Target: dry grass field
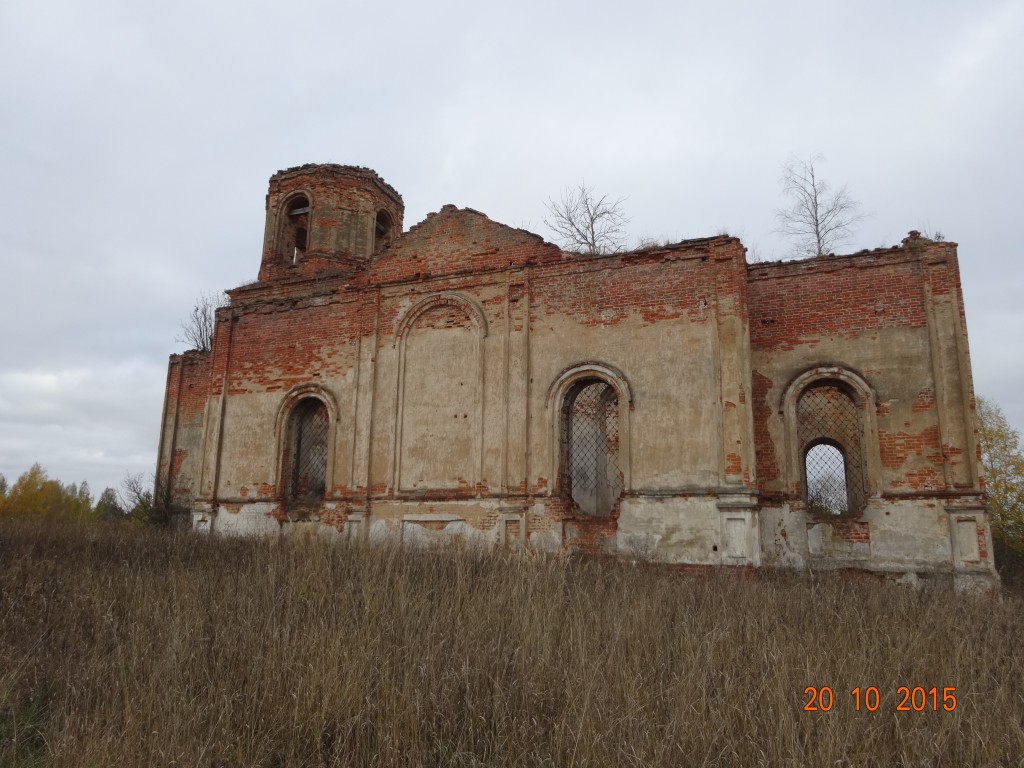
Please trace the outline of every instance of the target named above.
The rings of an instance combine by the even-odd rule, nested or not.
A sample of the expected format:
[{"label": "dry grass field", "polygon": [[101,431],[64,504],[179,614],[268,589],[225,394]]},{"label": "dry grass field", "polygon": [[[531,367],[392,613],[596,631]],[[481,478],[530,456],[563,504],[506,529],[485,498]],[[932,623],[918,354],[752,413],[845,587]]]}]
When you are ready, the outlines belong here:
[{"label": "dry grass field", "polygon": [[[868,579],[763,574],[694,576],[646,565],[459,549],[412,551],[389,546],[328,546],[315,541],[221,540],[113,525],[88,527],[0,523],[0,766],[969,766],[1024,765],[1024,605],[1019,597],[968,597],[943,589],[914,590]],[[805,711],[808,686],[832,689],[814,699],[830,711]]]}]

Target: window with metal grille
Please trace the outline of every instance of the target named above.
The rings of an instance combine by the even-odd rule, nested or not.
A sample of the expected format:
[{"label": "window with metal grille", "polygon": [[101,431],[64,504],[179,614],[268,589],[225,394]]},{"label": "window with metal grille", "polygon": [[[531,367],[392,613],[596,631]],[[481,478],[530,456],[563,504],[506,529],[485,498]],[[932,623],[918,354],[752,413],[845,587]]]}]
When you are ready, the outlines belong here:
[{"label": "window with metal grille", "polygon": [[619,465],[619,432],[618,399],[614,388],[602,380],[587,380],[569,390],[563,409],[562,451],[563,459],[563,488],[581,512],[590,515],[609,515],[623,489],[623,477]]},{"label": "window with metal grille", "polygon": [[299,403],[292,412],[290,421],[289,452],[287,468],[287,495],[290,500],[300,502],[315,502],[323,499],[326,491],[329,416],[325,404],[316,398],[307,398]]},{"label": "window with metal grille", "polygon": [[862,441],[863,429],[860,409],[853,397],[837,382],[821,382],[811,386],[802,393],[797,404],[797,420],[798,436],[803,462],[803,477],[804,499],[812,511],[830,515],[858,514],[862,511],[866,495],[866,482]]},{"label": "window with metal grille", "polygon": [[841,449],[828,443],[819,443],[810,447],[805,454],[805,471],[807,490],[806,494],[808,506],[813,510],[828,514],[846,514],[849,510],[847,484],[846,461]]}]

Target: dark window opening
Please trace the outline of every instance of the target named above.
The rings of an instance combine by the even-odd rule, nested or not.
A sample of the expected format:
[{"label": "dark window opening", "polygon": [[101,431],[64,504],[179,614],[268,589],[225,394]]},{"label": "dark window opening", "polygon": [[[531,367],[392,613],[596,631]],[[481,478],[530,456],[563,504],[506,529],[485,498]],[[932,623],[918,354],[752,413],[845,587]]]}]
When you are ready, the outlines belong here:
[{"label": "dark window opening", "polygon": [[378,251],[384,248],[390,243],[392,235],[393,225],[391,217],[385,210],[380,210],[377,215],[375,220],[374,243],[374,252]]},{"label": "dark window opening", "polygon": [[304,254],[307,248],[310,207],[309,200],[304,196],[300,195],[293,198],[287,206],[285,220],[282,229],[282,250],[290,264],[297,264]]},{"label": "dark window opening", "polygon": [[858,514],[863,510],[867,494],[863,447],[863,424],[860,409],[853,397],[839,383],[823,382],[811,386],[803,392],[797,404],[797,425],[802,464],[804,500],[812,512],[831,515]]},{"label": "dark window opening", "polygon": [[623,489],[623,476],[619,466],[619,432],[618,401],[615,389],[604,381],[590,380],[576,386],[568,393],[563,409],[562,449],[563,490],[582,513],[590,515],[607,515],[611,513]]},{"label": "dark window opening", "polygon": [[326,491],[329,416],[325,404],[316,398],[309,398],[297,404],[290,418],[289,450],[286,462],[286,495],[289,500],[297,502],[318,502],[324,498]]}]

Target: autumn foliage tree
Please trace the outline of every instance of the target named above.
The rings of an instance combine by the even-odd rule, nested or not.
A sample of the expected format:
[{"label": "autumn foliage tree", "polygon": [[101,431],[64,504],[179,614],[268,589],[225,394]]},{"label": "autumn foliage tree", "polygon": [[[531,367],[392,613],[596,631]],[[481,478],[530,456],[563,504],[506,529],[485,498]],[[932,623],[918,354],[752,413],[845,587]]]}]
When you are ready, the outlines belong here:
[{"label": "autumn foliage tree", "polygon": [[1024,455],[1020,442],[1020,434],[1009,425],[999,405],[980,396],[977,400],[977,406],[981,443],[981,458],[989,501],[990,518],[993,538],[1006,549],[1011,550],[1019,556],[1024,558]]},{"label": "autumn foliage tree", "polygon": [[88,519],[92,514],[93,509],[88,483],[84,481],[79,485],[72,483],[66,486],[57,480],[51,479],[37,462],[17,480],[4,494],[0,494],[0,515],[14,517],[60,517],[72,519]]},{"label": "autumn foliage tree", "polygon": [[93,520],[109,522],[128,521],[146,524],[163,521],[154,512],[152,481],[147,482],[142,473],[126,474],[119,490],[105,488],[93,506],[88,482],[64,484],[50,476],[37,462],[10,487],[4,477],[0,474],[0,517],[69,520]]}]

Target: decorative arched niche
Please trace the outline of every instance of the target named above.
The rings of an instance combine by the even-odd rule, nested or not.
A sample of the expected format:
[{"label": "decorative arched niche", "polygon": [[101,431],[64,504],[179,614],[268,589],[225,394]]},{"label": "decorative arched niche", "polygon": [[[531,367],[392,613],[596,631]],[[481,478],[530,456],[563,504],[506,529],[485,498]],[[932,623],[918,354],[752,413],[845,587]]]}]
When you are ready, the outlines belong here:
[{"label": "decorative arched niche", "polygon": [[441,293],[426,297],[409,308],[395,326],[397,353],[397,410],[393,462],[392,487],[400,492],[426,494],[433,492],[471,491],[482,479],[484,341],[489,331],[483,310],[472,300],[457,293]]}]

